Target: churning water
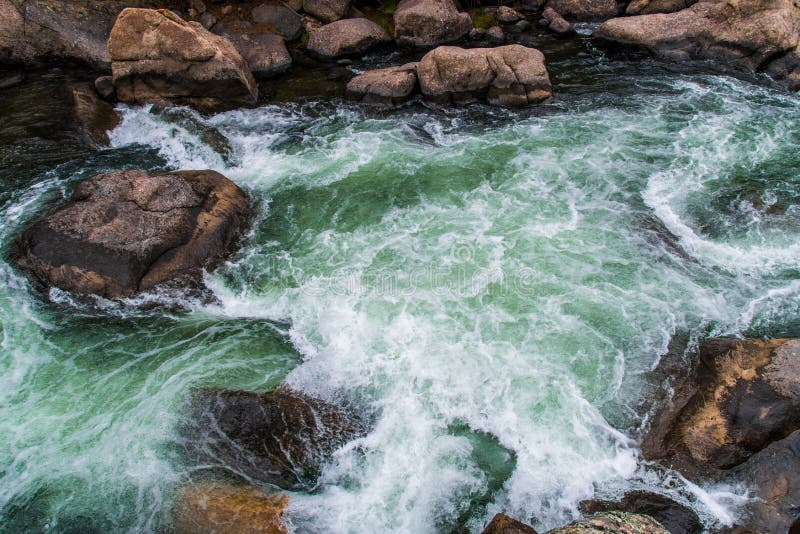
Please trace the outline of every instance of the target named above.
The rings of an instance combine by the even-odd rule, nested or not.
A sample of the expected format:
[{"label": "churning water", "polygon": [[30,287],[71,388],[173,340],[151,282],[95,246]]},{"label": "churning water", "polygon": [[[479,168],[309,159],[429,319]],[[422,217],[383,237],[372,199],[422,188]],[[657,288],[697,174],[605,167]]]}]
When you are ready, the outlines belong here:
[{"label": "churning water", "polygon": [[596,60],[577,78],[565,67],[553,74],[560,100],[522,113],[479,107],[437,112],[416,104],[398,112],[377,113],[332,101],[281,104],[202,117],[187,110],[179,119],[141,107],[123,108],[124,121],[112,134],[113,149],[91,154],[66,155],[57,167],[19,164],[2,178],[0,235],[6,247],[23,225],[82,178],[109,168],[213,168],[250,192],[257,215],[237,254],[206,279],[215,299],[153,294],[128,303],[84,303],[56,290],[41,296],[5,262],[0,299],[0,522],[10,531],[154,531],[168,524],[171,492],[195,472],[182,462],[176,426],[189,389],[206,385],[264,391],[283,383],[315,395],[356,404],[375,420],[370,433],[340,449],[329,461],[314,492],[292,495],[287,517],[296,532],[425,532],[479,529],[496,511],[504,511],[546,530],[576,518],[579,501],[639,487],[660,491],[694,507],[708,526],[732,523],[747,494],[747,487],[699,487],[638,459],[637,440],[659,379],[651,373],[674,335],[800,335],[800,102],[794,95],[728,77],[670,72],[654,64],[643,70]]}]

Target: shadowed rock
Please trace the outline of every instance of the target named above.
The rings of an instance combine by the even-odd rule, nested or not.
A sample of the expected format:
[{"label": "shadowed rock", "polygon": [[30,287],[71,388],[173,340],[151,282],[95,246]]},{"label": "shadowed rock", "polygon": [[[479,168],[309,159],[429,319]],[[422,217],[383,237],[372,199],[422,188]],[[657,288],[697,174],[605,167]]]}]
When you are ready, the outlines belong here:
[{"label": "shadowed rock", "polygon": [[610,533],[619,534],[670,534],[663,526],[650,516],[616,511],[600,513],[588,520],[573,522],[566,526],[550,530],[545,534],[606,534]]},{"label": "shadowed rock", "polygon": [[307,45],[308,51],[315,56],[327,59],[350,55],[361,54],[379,45],[388,43],[392,40],[385,30],[375,23],[365,18],[356,18],[336,21],[313,31]]},{"label": "shadowed rock", "polygon": [[567,19],[581,21],[599,21],[608,19],[617,16],[620,12],[616,0],[549,0],[546,7],[550,7]]},{"label": "shadowed rock", "polygon": [[484,530],[482,534],[537,534],[536,530],[531,527],[504,514],[498,512]]},{"label": "shadowed rock", "polygon": [[205,464],[224,469],[235,474],[288,489],[306,489],[313,485],[319,469],[334,450],[362,433],[365,428],[360,420],[344,410],[320,400],[285,389],[263,394],[241,391],[203,389],[194,391],[190,400],[191,411],[180,431],[187,439],[187,451],[191,457]]},{"label": "shadowed rock", "polygon": [[330,23],[345,17],[351,6],[351,0],[303,0],[302,5],[304,11],[308,14],[324,22]]},{"label": "shadowed rock", "polygon": [[800,4],[793,0],[741,0],[733,2],[724,0],[704,0],[675,13],[616,18],[603,23],[594,33],[599,37],[615,42],[643,47],[660,56],[677,61],[696,59],[711,59],[738,69],[764,71],[794,89],[800,89]]},{"label": "shadowed rock", "polygon": [[185,22],[167,10],[125,9],[118,17],[109,37],[108,50],[112,60],[112,76],[118,100],[125,102],[145,102],[165,100],[188,104],[210,109],[256,103],[257,87],[247,64],[231,42],[210,32],[196,22]]},{"label": "shadowed rock", "polygon": [[472,20],[468,14],[459,12],[452,0],[401,0],[394,14],[395,36],[399,44],[426,47],[456,41],[467,35],[472,28]]},{"label": "shadowed rock", "polygon": [[495,48],[464,49],[448,46],[439,47],[425,55],[418,65],[417,72],[422,93],[428,101],[437,104],[460,104],[483,100],[491,104],[517,107],[541,102],[552,97],[552,89],[543,54],[538,50],[518,45],[511,45]]},{"label": "shadowed rock", "polygon": [[120,119],[112,105],[100,98],[94,88],[89,83],[84,84],[76,84],[72,86],[73,100],[76,117],[82,126],[83,131],[91,144],[97,146],[107,146],[109,142],[108,132],[119,124]]},{"label": "shadowed rock", "polygon": [[417,85],[417,62],[404,65],[368,71],[351,79],[346,88],[346,98],[363,104],[383,107],[395,107],[405,102],[412,96]]},{"label": "shadowed rock", "polygon": [[695,3],[697,0],[633,0],[626,8],[625,14],[629,16],[662,13],[671,13],[679,11],[688,7]]},{"label": "shadowed rock", "polygon": [[253,75],[257,78],[269,78],[286,71],[292,66],[292,59],[287,49],[283,38],[279,35],[263,33],[241,34],[228,31],[224,31],[221,35],[231,41],[237,50],[246,61]]},{"label": "shadowed rock", "polygon": [[558,35],[563,36],[575,35],[575,31],[572,25],[563,17],[552,8],[550,7],[546,7],[542,14],[542,19],[549,30]]},{"label": "shadowed rock", "polygon": [[252,18],[256,23],[265,24],[276,31],[287,40],[293,40],[301,36],[303,30],[301,17],[297,12],[285,5],[262,4],[252,10]]},{"label": "shadowed rock", "polygon": [[229,484],[221,482],[205,482],[186,486],[179,491],[173,506],[173,527],[175,534],[213,533],[218,534],[283,534],[287,532],[281,517],[288,503],[288,496],[281,494],[269,494],[257,487]]},{"label": "shadowed rock", "polygon": [[672,534],[702,533],[703,526],[695,512],[690,508],[662,495],[650,492],[638,490],[627,492],[620,501],[591,500],[582,502],[580,506],[581,512],[587,515],[616,510],[630,513],[643,514],[650,516],[661,524]]},{"label": "shadowed rock", "polygon": [[150,174],[135,169],[98,175],[79,184],[71,200],[47,214],[25,231],[17,244],[19,252],[18,265],[47,285],[78,293],[96,294],[111,298],[128,296],[167,282],[192,283],[199,280],[203,268],[212,266],[231,249],[243,226],[247,215],[247,202],[244,193],[222,175],[213,171],[186,171]]}]

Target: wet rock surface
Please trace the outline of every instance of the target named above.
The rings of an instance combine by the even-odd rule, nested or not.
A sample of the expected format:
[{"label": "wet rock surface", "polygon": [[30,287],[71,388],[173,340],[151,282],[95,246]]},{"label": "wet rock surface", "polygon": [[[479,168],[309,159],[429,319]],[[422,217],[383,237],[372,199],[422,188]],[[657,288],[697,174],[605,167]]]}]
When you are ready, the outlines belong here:
[{"label": "wet rock surface", "polygon": [[211,267],[231,249],[245,223],[248,208],[244,193],[222,175],[213,171],[181,171],[165,173],[147,173],[136,169],[98,175],[79,184],[71,200],[47,214],[25,231],[16,246],[18,253],[17,264],[47,285],[78,293],[100,295],[111,298],[125,297],[167,283],[193,284],[199,280],[203,268]]},{"label": "wet rock surface", "polygon": [[392,107],[400,105],[412,97],[417,87],[417,63],[410,63],[405,65],[369,71],[351,79],[347,85],[346,94],[348,99],[364,104],[382,107]]},{"label": "wet rock surface", "polygon": [[491,104],[517,107],[542,102],[552,96],[552,89],[542,53],[535,49],[517,45],[510,45],[502,47],[466,49],[448,46],[440,47],[426,54],[420,62],[417,71],[422,92],[427,100],[438,105],[459,104],[485,100]]},{"label": "wet rock surface", "polygon": [[483,531],[482,534],[537,534],[537,531],[531,527],[502,513],[497,513]]},{"label": "wet rock surface", "polygon": [[580,506],[581,512],[587,515],[617,510],[629,513],[644,514],[651,517],[657,521],[672,534],[681,534],[698,533],[703,531],[703,526],[698,516],[692,509],[665,496],[650,492],[639,490],[627,492],[620,501],[591,500],[582,502]]},{"label": "wet rock surface", "polygon": [[108,132],[119,124],[120,118],[114,109],[113,105],[101,99],[92,84],[74,84],[72,89],[75,114],[90,143],[96,146],[107,146],[109,142]]},{"label": "wet rock surface", "polygon": [[231,42],[208,31],[198,23],[185,22],[167,10],[126,9],[119,16],[109,37],[108,48],[112,61],[112,75],[117,97],[120,101],[137,103],[164,100],[190,104],[207,109],[253,104],[257,97],[257,86],[247,64]]},{"label": "wet rock surface", "polygon": [[603,533],[626,534],[670,534],[663,526],[650,516],[616,511],[599,513],[590,519],[572,523],[566,526],[550,530],[545,534],[599,534]]},{"label": "wet rock surface", "polygon": [[348,411],[323,401],[289,390],[280,390],[264,394],[242,391],[201,389],[193,392],[190,401],[189,414],[180,431],[187,439],[187,453],[189,457],[210,466],[216,466],[231,473],[288,489],[307,489],[313,486],[319,469],[334,450],[365,431],[365,423]]}]

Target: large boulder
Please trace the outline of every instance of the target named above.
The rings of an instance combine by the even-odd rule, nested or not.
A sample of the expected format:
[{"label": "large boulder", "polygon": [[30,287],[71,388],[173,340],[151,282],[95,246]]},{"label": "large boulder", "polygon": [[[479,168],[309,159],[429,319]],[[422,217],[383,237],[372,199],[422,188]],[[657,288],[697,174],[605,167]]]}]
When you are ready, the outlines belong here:
[{"label": "large boulder", "polygon": [[428,101],[437,104],[460,104],[483,100],[495,105],[522,106],[541,102],[552,97],[552,89],[543,54],[536,49],[517,45],[509,45],[496,48],[465,49],[449,46],[439,47],[425,55],[420,62],[417,71],[422,93]]},{"label": "large boulder", "polygon": [[350,55],[361,54],[379,45],[388,43],[392,40],[386,31],[377,24],[365,18],[354,18],[341,20],[325,25],[313,31],[307,44],[308,51],[318,57],[327,59]]},{"label": "large boulder", "polygon": [[469,33],[472,28],[472,21],[469,15],[458,11],[453,0],[401,0],[394,14],[395,36],[399,44],[424,47],[433,46],[459,40]]},{"label": "large boulder", "polygon": [[238,187],[219,173],[212,171],[186,171],[163,173],[147,173],[136,169],[98,175],[79,184],[71,200],[47,214],[26,230],[17,244],[19,266],[47,285],[78,293],[100,295],[111,298],[125,297],[167,282],[199,281],[203,268],[210,267],[230,251],[247,219],[247,198]]},{"label": "large boulder", "polygon": [[190,400],[189,414],[179,430],[186,438],[188,460],[287,489],[306,489],[312,486],[322,464],[334,450],[362,433],[364,429],[362,421],[352,413],[331,404],[288,390],[279,390],[264,394],[242,391],[202,389],[193,392]]},{"label": "large boulder", "polygon": [[655,54],[673,60],[710,59],[735,68],[764,71],[795,89],[800,89],[800,4],[794,0],[704,0],[675,13],[616,18],[605,22],[596,30],[595,35],[607,40],[646,48]]},{"label": "large boulder", "polygon": [[537,534],[536,530],[530,526],[525,524],[502,513],[497,513],[483,531],[482,534]]},{"label": "large boulder", "polygon": [[344,18],[350,9],[351,5],[351,0],[303,0],[302,5],[303,11],[312,16],[324,22],[329,23]]},{"label": "large boulder", "polygon": [[289,7],[283,4],[262,4],[252,10],[252,17],[255,22],[261,24],[265,24],[277,32],[287,40],[293,40],[299,37],[303,32],[302,20],[299,14]]},{"label": "large boulder", "polygon": [[190,534],[205,533],[226,534],[286,534],[287,531],[281,517],[288,503],[288,496],[278,493],[268,493],[257,487],[238,485],[220,482],[204,482],[189,485],[180,489],[173,505],[173,529],[176,534]]},{"label": "large boulder", "polygon": [[257,86],[246,62],[230,41],[208,31],[198,23],[184,21],[169,11],[129,8],[119,15],[109,37],[108,50],[112,60],[112,76],[118,100],[125,102],[144,102],[166,100],[194,105],[206,109],[252,104],[257,100]]},{"label": "large boulder", "polygon": [[619,534],[670,534],[663,526],[650,516],[616,511],[599,513],[588,520],[573,522],[566,526],[550,530],[545,534],[606,534],[610,533]]},{"label": "large boulder", "polygon": [[663,495],[640,490],[626,492],[621,500],[615,501],[599,500],[595,499],[581,502],[580,507],[581,512],[586,515],[592,515],[599,512],[616,511],[647,515],[656,520],[672,534],[698,533],[703,531],[703,526],[694,510]]},{"label": "large boulder", "polygon": [[754,453],[800,429],[800,339],[748,340],[718,338],[708,340],[701,344],[697,368],[684,383],[675,384],[676,395],[656,415],[642,445],[643,456],[650,460],[666,460],[675,465],[701,468],[727,469],[742,463]]},{"label": "large boulder", "polygon": [[412,97],[417,85],[417,76],[416,72],[418,63],[410,63],[404,65],[368,71],[351,79],[346,88],[346,98],[363,104],[381,107],[395,107],[405,102]]},{"label": "large boulder", "polygon": [[596,21],[607,20],[620,14],[620,8],[615,0],[549,0],[546,5],[550,7],[567,19],[579,21]]}]

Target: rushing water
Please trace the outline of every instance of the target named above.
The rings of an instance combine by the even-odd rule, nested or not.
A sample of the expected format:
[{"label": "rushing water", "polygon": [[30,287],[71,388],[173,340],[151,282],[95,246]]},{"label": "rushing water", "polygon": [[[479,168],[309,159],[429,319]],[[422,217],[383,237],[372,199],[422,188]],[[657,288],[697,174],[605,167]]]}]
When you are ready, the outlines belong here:
[{"label": "rushing water", "polygon": [[659,65],[609,61],[588,47],[579,63],[551,62],[558,102],[521,112],[480,107],[438,112],[416,104],[394,113],[372,112],[329,100],[279,104],[203,117],[188,111],[180,122],[141,108],[121,108],[125,120],[112,134],[113,149],[93,153],[35,132],[20,141],[11,112],[5,114],[0,235],[5,249],[23,225],[84,177],[111,168],[214,168],[251,193],[257,216],[238,253],[206,279],[215,299],[156,294],[123,303],[78,301],[56,290],[40,295],[7,263],[2,263],[0,373],[0,531],[155,531],[167,526],[173,489],[196,474],[182,459],[176,428],[187,393],[195,386],[214,386],[264,391],[283,383],[325,398],[349,401],[374,417],[371,433],[335,452],[313,493],[292,495],[287,517],[297,532],[415,532],[476,530],[501,509],[546,530],[575,518],[580,500],[646,487],[692,505],[709,527],[733,522],[748,492],[746,487],[699,487],[638,460],[637,440],[658,378],[651,373],[674,334],[800,335],[800,101],[793,95],[735,78],[670,71]]}]

